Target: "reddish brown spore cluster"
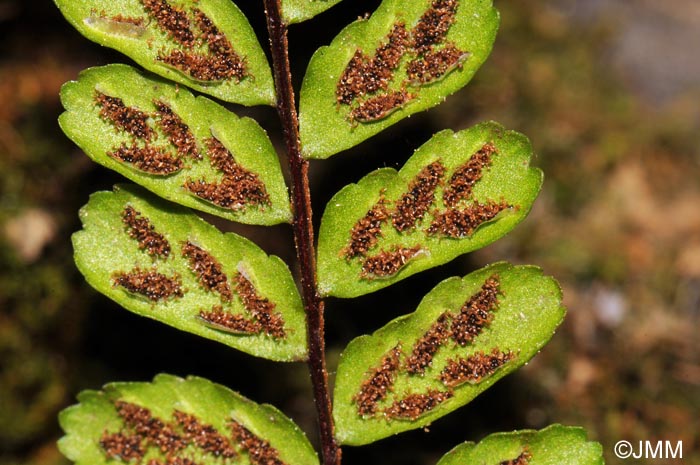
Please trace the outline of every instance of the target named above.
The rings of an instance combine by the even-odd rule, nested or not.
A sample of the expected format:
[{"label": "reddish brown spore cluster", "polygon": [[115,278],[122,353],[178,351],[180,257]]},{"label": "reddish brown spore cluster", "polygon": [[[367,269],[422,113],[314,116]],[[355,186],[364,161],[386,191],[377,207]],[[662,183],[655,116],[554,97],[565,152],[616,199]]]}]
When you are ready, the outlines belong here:
[{"label": "reddish brown spore cluster", "polygon": [[173,297],[181,297],[184,295],[180,278],[177,272],[172,278],[158,272],[155,269],[145,270],[138,267],[129,272],[118,272],[113,275],[113,284],[123,287],[129,292],[142,295],[155,302]]},{"label": "reddish brown spore cluster", "polygon": [[168,139],[175,147],[180,157],[186,156],[197,160],[202,158],[197,148],[196,140],[188,125],[175,113],[169,105],[159,99],[153,102],[157,109],[157,122],[162,131],[165,133]]},{"label": "reddish brown spore cluster", "polygon": [[153,417],[149,409],[130,403],[122,401],[117,401],[115,406],[119,415],[124,421],[126,427],[137,435],[142,438],[146,445],[156,447],[164,454],[173,455],[185,448],[188,445],[186,440],[175,431],[175,426],[165,422],[157,417]]},{"label": "reddish brown spore cluster", "polygon": [[189,267],[197,276],[201,285],[209,291],[218,293],[224,301],[231,301],[233,295],[226,275],[223,271],[222,266],[210,253],[189,241],[182,245],[182,255],[189,260]]},{"label": "reddish brown spore cluster", "polygon": [[410,82],[414,84],[423,85],[437,81],[441,79],[454,69],[460,67],[469,54],[457,48],[453,43],[449,43],[442,49],[435,51],[426,52],[421,58],[413,60],[407,65],[407,75]]},{"label": "reddish brown spore cluster", "polygon": [[248,335],[259,334],[264,329],[258,321],[249,319],[241,315],[226,312],[221,305],[216,305],[209,311],[200,311],[199,318],[207,325],[213,327],[222,331],[229,332],[233,334],[244,334]]},{"label": "reddish brown spore cluster", "polygon": [[[192,11],[197,27],[201,32],[196,38],[190,28],[188,19],[187,30],[192,37],[192,44],[184,44],[188,49],[184,50],[176,49],[168,53],[162,52],[158,54],[158,59],[197,80],[208,82],[222,81],[232,79],[239,81],[248,75],[247,67],[244,59],[236,53],[227,37],[221,32],[207,15],[199,9],[193,7]],[[209,53],[205,54],[192,52],[189,48],[197,43],[205,43]]]},{"label": "reddish brown spore cluster", "polygon": [[100,108],[99,114],[101,118],[112,123],[117,129],[128,133],[137,138],[149,141],[155,136],[155,132],[148,124],[148,114],[136,108],[125,105],[122,99],[118,97],[109,96],[99,91],[95,91],[95,95],[94,100]]},{"label": "reddish brown spore cluster", "polygon": [[132,24],[132,25],[142,27],[145,23],[143,17],[130,17],[118,14],[108,18],[112,21],[119,23]]},{"label": "reddish brown spore cluster", "polygon": [[107,152],[107,155],[122,162],[130,163],[140,170],[155,175],[169,175],[177,172],[181,170],[183,166],[182,160],[171,155],[165,152],[163,148],[149,145],[141,147],[135,143],[129,145],[123,144],[115,150]]},{"label": "reddish brown spore cluster", "polygon": [[491,166],[492,162],[492,157],[497,151],[495,146],[491,143],[487,143],[482,148],[472,155],[468,161],[457,169],[451,177],[448,185],[443,194],[443,200],[446,206],[451,207],[455,207],[461,199],[471,198],[474,185],[482,178],[485,169]]},{"label": "reddish brown spore cluster", "polygon": [[269,442],[257,436],[240,423],[232,419],[229,423],[232,433],[233,438],[241,449],[247,452],[250,462],[255,465],[286,465],[286,463],[280,459],[278,450],[271,446]]},{"label": "reddish brown spore cluster", "polygon": [[494,274],[486,280],[479,291],[468,299],[462,307],[459,314],[453,318],[451,330],[453,340],[459,345],[463,347],[470,343],[482,332],[484,328],[490,324],[494,316],[492,312],[497,308],[499,302],[498,298],[500,291],[500,279],[498,275]]},{"label": "reddish brown spore cluster", "polygon": [[382,235],[381,228],[382,224],[388,219],[389,213],[383,201],[381,200],[376,204],[352,227],[350,243],[343,251],[344,256],[349,259],[359,256],[364,256],[371,248],[375,246]]},{"label": "reddish brown spore cluster", "polygon": [[439,405],[454,396],[451,391],[441,391],[433,389],[428,389],[427,393],[419,394],[414,393],[394,402],[390,407],[385,410],[385,414],[390,418],[415,420],[424,414],[432,410]]},{"label": "reddish brown spore cluster", "polygon": [[425,11],[412,31],[412,48],[421,54],[430,51],[432,47],[443,42],[450,28],[454,22],[458,4],[457,0],[433,0],[429,9]]},{"label": "reddish brown spore cluster", "polygon": [[522,453],[517,457],[513,459],[499,462],[499,465],[528,465],[532,457],[531,453],[527,447],[525,447]]},{"label": "reddish brown spore cluster", "polygon": [[400,365],[400,358],[403,353],[399,344],[386,354],[382,359],[379,366],[373,369],[368,378],[362,383],[358,394],[353,397],[353,401],[357,404],[358,413],[363,416],[370,416],[376,414],[378,407],[378,402],[384,399],[392,388]]},{"label": "reddish brown spore cluster", "polygon": [[391,216],[393,226],[397,231],[402,232],[414,228],[417,222],[421,220],[433,202],[435,197],[435,191],[440,184],[446,169],[440,161],[434,161],[422,169],[418,175],[410,182],[408,191],[397,202],[396,207]]},{"label": "reddish brown spore cluster", "polygon": [[249,171],[236,162],[232,154],[221,142],[214,138],[208,138],[206,142],[207,150],[212,166],[224,174],[223,178],[219,183],[202,180],[195,181],[187,180],[184,187],[193,194],[218,206],[235,210],[243,208],[251,204],[261,206],[270,205],[270,199],[265,186],[256,174]]},{"label": "reddish brown spore cluster", "polygon": [[385,118],[395,111],[399,109],[416,96],[402,89],[379,94],[371,97],[363,101],[357,106],[351,110],[349,117],[351,121],[369,122]]},{"label": "reddish brown spore cluster", "polygon": [[146,11],[151,17],[155,19],[159,27],[170,37],[185,47],[192,47],[195,42],[195,37],[191,29],[191,24],[185,11],[171,5],[165,0],[141,0]]},{"label": "reddish brown spore cluster", "polygon": [[278,312],[275,312],[275,304],[271,302],[267,298],[260,296],[251,281],[245,277],[242,273],[238,273],[234,279],[236,292],[242,301],[244,306],[261,326],[265,333],[275,338],[284,338],[286,334],[284,327],[284,320]]},{"label": "reddish brown spore cluster", "polygon": [[499,213],[512,207],[504,201],[498,202],[488,201],[483,204],[478,202],[464,209],[449,209],[445,212],[436,214],[427,231],[431,235],[439,235],[454,238],[460,238],[472,235],[475,230],[480,226],[496,217]]},{"label": "reddish brown spore cluster", "polygon": [[437,320],[425,334],[415,343],[411,354],[406,361],[406,370],[412,374],[424,374],[426,368],[432,364],[433,357],[438,350],[451,336],[450,317],[449,313],[445,312],[439,316]]},{"label": "reddish brown spore cluster", "polygon": [[137,240],[141,250],[145,250],[151,257],[167,258],[171,250],[170,244],[164,236],[156,231],[149,219],[143,216],[131,206],[127,206],[123,211],[121,216],[123,222],[126,226],[128,235],[132,238]]},{"label": "reddish brown spore cluster", "polygon": [[202,450],[216,457],[232,458],[237,455],[233,447],[228,439],[220,433],[211,425],[202,423],[196,416],[181,411],[175,410],[174,415],[175,421],[181,426],[185,440],[194,444]]},{"label": "reddish brown spore cluster", "polygon": [[143,439],[140,435],[125,434],[121,432],[113,433],[108,433],[105,431],[99,441],[100,445],[108,457],[117,458],[126,462],[134,460],[142,461],[145,451],[142,445]]},{"label": "reddish brown spore cluster", "polygon": [[394,24],[383,45],[379,47],[371,59],[358,48],[343,72],[336,88],[336,99],[339,104],[350,105],[355,100],[378,91],[387,89],[404,54],[408,40],[408,33],[403,23],[398,22]]},{"label": "reddish brown spore cluster", "polygon": [[398,247],[388,251],[383,251],[366,259],[363,263],[360,277],[369,279],[379,277],[388,277],[396,274],[407,264],[409,260],[415,257],[421,250],[420,245],[408,248],[404,247]]},{"label": "reddish brown spore cluster", "polygon": [[108,457],[119,458],[123,461],[134,461],[141,463],[149,448],[156,448],[161,454],[165,455],[165,459],[149,459],[147,465],[197,465],[194,460],[179,455],[191,455],[185,450],[193,446],[211,457],[229,459],[237,456],[234,446],[228,438],[221,434],[211,425],[203,423],[196,416],[175,410],[172,423],[165,421],[152,415],[150,410],[139,405],[123,401],[116,401],[115,407],[119,416],[124,422],[123,428],[115,433],[104,432],[99,442]]},{"label": "reddish brown spore cluster", "polygon": [[495,347],[490,355],[480,351],[466,358],[450,359],[441,373],[440,378],[445,385],[451,387],[455,387],[466,382],[473,383],[477,383],[486,377],[492,374],[501,367],[514,358],[513,352],[503,352]]}]

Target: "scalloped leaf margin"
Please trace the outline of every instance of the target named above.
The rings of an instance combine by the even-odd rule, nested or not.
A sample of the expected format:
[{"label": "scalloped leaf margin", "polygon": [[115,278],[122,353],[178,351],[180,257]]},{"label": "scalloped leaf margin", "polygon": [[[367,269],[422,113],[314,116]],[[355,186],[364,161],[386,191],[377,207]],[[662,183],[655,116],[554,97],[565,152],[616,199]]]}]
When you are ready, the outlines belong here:
[{"label": "scalloped leaf margin", "polygon": [[319,234],[318,257],[319,289],[322,295],[341,297],[356,297],[384,288],[418,272],[446,263],[460,255],[483,247],[505,235],[527,216],[540,190],[543,174],[538,168],[529,167],[533,148],[526,137],[514,131],[507,131],[497,123],[489,122],[455,133],[448,129],[435,135],[415,152],[399,172],[389,168],[379,169],[362,178],[358,183],[345,186],[329,201],[323,215]]},{"label": "scalloped leaf margin", "polygon": [[323,159],[356,145],[406,117],[437,105],[449,95],[465,86],[490,54],[499,24],[499,15],[491,0],[422,0],[407,2],[400,0],[384,0],[369,19],[359,19],[344,29],[328,46],[320,48],[313,56],[304,78],[300,95],[300,134],[304,155],[308,158]]},{"label": "scalloped leaf margin", "polygon": [[239,8],[229,0],[54,0],[67,21],[87,38],[101,45],[112,48],[132,58],[135,62],[154,73],[225,101],[247,105],[275,105],[275,96],[271,70],[253,29]]},{"label": "scalloped leaf margin", "polygon": [[65,83],[61,91],[61,100],[66,110],[59,118],[59,123],[65,134],[96,162],[121,174],[168,200],[234,221],[250,224],[269,225],[291,221],[291,210],[288,193],[276,152],[266,132],[252,119],[238,117],[218,104],[201,96],[196,98],[187,90],[161,80],[147,77],[128,65],[114,64],[83,70],[78,80]]},{"label": "scalloped leaf margin", "polygon": [[424,297],[415,312],[397,318],[372,334],[353,339],[341,355],[334,392],[334,417],[336,424],[336,437],[341,444],[364,445],[397,433],[422,427],[466,404],[503,377],[525,364],[550,340],[565,314],[560,287],[553,278],[544,276],[539,268],[496,263],[461,278],[453,277],[440,283]]},{"label": "scalloped leaf margin", "polygon": [[[249,458],[255,452],[263,451],[263,458],[276,457],[282,465],[318,465],[318,458],[303,432],[288,418],[273,406],[265,404],[257,404],[223,386],[198,377],[181,378],[170,375],[160,374],[151,382],[124,382],[107,384],[101,391],[84,391],[77,396],[80,403],[63,410],[59,417],[60,424],[66,435],[58,442],[61,453],[78,465],[112,465],[116,463],[145,464],[150,463],[165,464],[168,456],[185,458],[202,465],[237,464],[256,463]],[[249,440],[245,443],[240,439],[243,434]]]},{"label": "scalloped leaf margin", "polygon": [[300,297],[289,270],[280,258],[268,255],[250,240],[232,233],[223,233],[186,209],[171,204],[149,194],[136,185],[118,185],[113,192],[96,192],[79,212],[84,228],[73,235],[74,257],[77,266],[90,285],[131,312],[160,321],[174,327],[224,344],[256,356],[279,361],[297,361],[307,359],[305,317]]},{"label": "scalloped leaf margin", "polygon": [[582,428],[555,424],[538,431],[532,430],[526,430],[491,434],[476,444],[470,442],[459,445],[449,452],[439,461],[436,465],[500,465],[504,464],[531,465],[604,465],[602,446],[596,442],[588,441],[586,431]]}]

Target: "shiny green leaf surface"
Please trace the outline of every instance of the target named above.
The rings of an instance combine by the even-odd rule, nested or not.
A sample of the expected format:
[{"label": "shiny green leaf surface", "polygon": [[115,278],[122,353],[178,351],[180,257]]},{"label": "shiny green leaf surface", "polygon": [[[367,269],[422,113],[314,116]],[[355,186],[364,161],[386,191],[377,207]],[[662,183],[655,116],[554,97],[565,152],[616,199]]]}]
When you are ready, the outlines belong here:
[{"label": "shiny green leaf surface", "polygon": [[455,277],[443,281],[424,297],[415,312],[397,318],[372,334],[354,339],[342,353],[337,373],[334,395],[334,415],[337,439],[343,444],[362,445],[405,431],[422,427],[466,404],[500,379],[528,362],[549,340],[566,313],[561,303],[561,291],[556,281],[543,275],[540,269],[532,266],[515,266],[505,263],[496,263],[461,278]]},{"label": "shiny green leaf surface", "polygon": [[285,21],[289,24],[297,23],[308,20],[332,7],[342,0],[282,0],[282,13]]},{"label": "shiny green leaf surface", "polygon": [[119,51],[154,73],[225,101],[248,105],[274,105],[275,97],[272,76],[266,57],[249,22],[235,4],[228,0],[54,0],[66,18],[82,35],[99,44]]},{"label": "shiny green leaf surface", "polygon": [[80,212],[83,229],[73,235],[76,264],[90,285],[128,310],[257,356],[280,361],[305,360],[306,352],[305,317],[298,292],[288,268],[278,257],[268,255],[251,241],[232,233],[222,233],[186,209],[171,204],[153,196],[134,185],[116,186],[115,192],[99,192],[92,195],[89,202]]},{"label": "shiny green leaf surface", "polygon": [[490,0],[419,0],[408,2],[397,0],[384,0],[369,19],[360,19],[345,28],[329,46],[322,47],[314,54],[305,75],[300,95],[300,132],[304,155],[309,158],[325,158],[354,146],[408,116],[435,106],[468,83],[490,53],[498,29],[499,17]]},{"label": "shiny green leaf surface", "polygon": [[539,431],[529,430],[490,434],[477,444],[471,443],[465,443],[458,446],[449,452],[439,461],[437,465],[500,465],[504,464],[521,465],[603,465],[602,447],[599,443],[588,441],[586,432],[583,428],[558,425],[552,425]]},{"label": "shiny green leaf surface", "polygon": [[155,78],[145,76],[130,66],[115,64],[84,70],[78,80],[64,84],[61,93],[61,100],[66,110],[59,118],[60,126],[67,135],[96,162],[116,171],[168,200],[234,221],[251,224],[269,225],[292,221],[289,198],[277,155],[266,132],[252,119],[239,117],[207,98],[193,96],[188,90]]},{"label": "shiny green leaf surface", "polygon": [[389,168],[379,169],[339,191],[328,203],[321,222],[318,250],[318,273],[320,294],[341,297],[354,297],[378,290],[419,272],[445,263],[462,254],[481,248],[506,234],[526,217],[539,191],[542,181],[541,170],[529,166],[533,150],[526,137],[490,121],[456,133],[448,130],[438,133],[414,153],[399,172]]},{"label": "shiny green leaf surface", "polygon": [[59,448],[66,457],[79,465],[101,465],[124,463],[162,465],[168,463],[195,463],[203,465],[234,464],[246,465],[260,463],[257,459],[265,459],[281,465],[318,465],[318,458],[303,432],[288,418],[273,406],[255,403],[225,387],[197,377],[183,378],[162,374],[155,377],[153,382],[124,382],[107,384],[101,391],[84,391],[77,396],[80,403],[62,411],[59,420],[65,435],[59,442]]}]

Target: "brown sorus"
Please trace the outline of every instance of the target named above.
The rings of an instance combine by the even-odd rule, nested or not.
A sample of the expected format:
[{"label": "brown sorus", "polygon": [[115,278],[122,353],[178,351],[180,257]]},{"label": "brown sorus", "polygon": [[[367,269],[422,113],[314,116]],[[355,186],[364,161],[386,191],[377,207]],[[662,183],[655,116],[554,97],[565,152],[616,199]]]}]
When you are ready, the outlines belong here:
[{"label": "brown sorus", "polygon": [[254,465],[287,465],[280,459],[278,450],[271,446],[269,442],[257,436],[240,423],[232,419],[228,424],[232,431],[233,438],[241,449],[247,452],[250,462]]},{"label": "brown sorus", "polygon": [[94,100],[100,107],[99,113],[100,117],[112,123],[118,129],[126,132],[137,138],[149,141],[155,136],[155,132],[148,124],[148,114],[134,107],[126,106],[121,98],[109,96],[101,92],[96,90]]},{"label": "brown sorus", "polygon": [[498,203],[489,201],[483,204],[477,202],[463,210],[451,208],[442,213],[435,212],[435,217],[427,230],[428,235],[434,235],[436,234],[453,238],[460,238],[472,235],[478,227],[494,218],[501,212],[512,207],[512,206],[502,201]]},{"label": "brown sorus", "polygon": [[385,414],[390,418],[415,420],[424,414],[430,411],[443,402],[453,397],[452,391],[441,391],[433,389],[428,389],[427,393],[423,394],[410,394],[405,397],[394,402],[390,407],[385,410]]},{"label": "brown sorus", "polygon": [[121,432],[113,433],[108,433],[105,431],[99,441],[100,445],[108,457],[113,458],[117,458],[125,462],[134,460],[141,461],[145,453],[144,449],[142,445],[143,437],[137,434],[133,435],[125,434]]},{"label": "brown sorus", "polygon": [[181,283],[180,277],[176,272],[172,278],[158,272],[155,269],[145,270],[137,267],[129,272],[115,272],[112,277],[114,284],[124,288],[131,293],[140,294],[154,302],[173,297],[181,297],[184,295]]},{"label": "brown sorus", "polygon": [[483,147],[473,154],[467,162],[455,170],[443,194],[443,200],[446,206],[451,207],[455,207],[460,200],[471,198],[474,185],[482,178],[484,170],[490,167],[492,163],[492,157],[496,152],[496,147],[491,143],[487,143]]},{"label": "brown sorus", "polygon": [[336,88],[336,98],[338,103],[348,105],[352,103],[355,99],[377,91],[387,89],[405,52],[408,41],[408,33],[403,23],[397,22],[393,26],[384,43],[379,47],[371,58],[358,49],[355,52],[342,74]]},{"label": "brown sorus", "polygon": [[108,156],[123,162],[130,163],[141,171],[155,175],[169,175],[177,172],[181,170],[183,166],[182,160],[167,153],[160,147],[155,147],[147,144],[143,147],[138,146],[135,142],[128,146],[124,143],[119,147],[107,153]]},{"label": "brown sorus", "polygon": [[187,47],[192,47],[195,41],[195,37],[192,31],[190,22],[184,10],[171,5],[165,0],[141,0],[146,11],[151,17],[155,19],[159,27],[170,37],[180,44]]},{"label": "brown sorus", "polygon": [[412,258],[419,254],[421,250],[421,246],[415,246],[410,248],[400,247],[395,248],[389,251],[382,251],[377,254],[365,259],[362,265],[361,277],[367,279],[389,277],[394,275],[400,271]]},{"label": "brown sorus", "polygon": [[407,75],[409,82],[415,85],[422,85],[431,83],[440,80],[455,69],[460,68],[470,54],[459,49],[452,43],[449,43],[443,48],[439,50],[426,52],[422,57],[412,60],[407,67]]},{"label": "brown sorus", "polygon": [[109,20],[119,23],[123,23],[130,24],[141,27],[145,24],[144,18],[140,17],[130,17],[119,14],[110,17]]},{"label": "brown sorus", "polygon": [[202,199],[224,208],[235,210],[241,209],[251,204],[262,206],[270,204],[270,199],[265,186],[256,174],[246,169],[236,162],[232,154],[221,142],[214,138],[208,138],[205,142],[207,149],[207,154],[210,159],[211,165],[224,174],[223,179],[219,183],[202,180],[194,181],[188,179],[185,183],[184,188]]},{"label": "brown sorus", "polygon": [[141,215],[141,213],[128,205],[123,211],[121,215],[122,221],[127,227],[127,232],[130,237],[137,240],[139,245],[139,249],[144,250],[152,257],[168,258],[171,250],[170,244],[164,236],[156,231],[149,219]]},{"label": "brown sorus", "polygon": [[353,397],[353,401],[357,404],[358,413],[363,416],[368,416],[373,415],[377,412],[378,402],[384,399],[393,386],[400,363],[400,359],[402,352],[400,345],[397,345],[386,354],[383,357],[378,367],[374,368],[366,379],[362,383],[359,392]]},{"label": "brown sorus", "polygon": [[265,333],[275,338],[284,338],[286,334],[284,327],[284,320],[280,314],[274,311],[276,305],[265,298],[260,296],[251,281],[240,272],[234,277],[235,285],[235,289],[244,306],[252,315],[256,321],[260,323]]},{"label": "brown sorus", "polygon": [[531,453],[529,451],[527,445],[519,456],[513,459],[509,460],[501,461],[498,465],[528,465],[532,457]]},{"label": "brown sorus", "polygon": [[234,334],[246,334],[248,335],[261,333],[263,329],[261,324],[257,321],[248,319],[243,316],[224,311],[222,305],[215,305],[211,311],[200,311],[198,318],[206,325],[216,329]]},{"label": "brown sorus", "polygon": [[349,259],[359,256],[364,256],[371,248],[375,246],[382,235],[381,226],[388,218],[389,214],[382,198],[381,200],[371,208],[361,219],[356,222],[351,231],[351,236],[350,243],[343,251],[344,256]]},{"label": "brown sorus", "polygon": [[391,91],[373,96],[363,101],[357,106],[350,111],[349,116],[350,121],[356,121],[365,123],[380,120],[387,117],[394,112],[401,108],[416,96],[407,92],[401,88],[401,90]]},{"label": "brown sorus", "polygon": [[414,228],[417,222],[422,219],[434,201],[435,195],[435,191],[440,184],[445,171],[444,165],[439,161],[434,161],[422,169],[418,174],[410,183],[408,189],[396,203],[396,207],[391,216],[393,226],[397,231],[402,232]]},{"label": "brown sorus", "polygon": [[490,324],[493,318],[493,312],[499,304],[498,297],[500,290],[500,279],[498,275],[494,274],[486,280],[479,291],[468,299],[461,308],[459,314],[453,317],[451,329],[451,335],[454,341],[459,345],[463,347],[470,343],[482,332],[484,328]]},{"label": "brown sorus", "polygon": [[138,435],[147,441],[148,444],[159,448],[161,452],[171,455],[185,448],[189,443],[174,431],[174,427],[170,424],[163,421],[156,417],[153,417],[149,409],[138,405],[122,401],[116,401],[115,406],[119,415],[124,421],[126,426],[131,429]]},{"label": "brown sorus", "polygon": [[443,42],[450,28],[454,22],[458,4],[458,0],[433,0],[429,9],[425,11],[414,28],[411,32],[412,38],[412,46],[420,55],[431,50],[433,46]]},{"label": "brown sorus", "polygon": [[439,316],[437,320],[425,334],[414,344],[411,355],[407,359],[405,365],[408,372],[412,374],[423,374],[426,368],[432,364],[433,357],[438,350],[451,335],[450,322],[450,315],[446,312]]},{"label": "brown sorus", "polygon": [[195,159],[201,159],[202,157],[197,148],[196,140],[188,125],[174,112],[170,106],[161,100],[155,100],[153,102],[157,109],[157,122],[162,131],[165,133],[168,139],[175,147],[179,156],[186,156]]},{"label": "brown sorus", "polygon": [[189,259],[189,267],[197,276],[201,285],[207,290],[218,293],[224,301],[230,301],[233,297],[231,289],[229,285],[227,275],[223,272],[221,264],[207,251],[189,241],[182,244],[182,256]]},{"label": "brown sorus", "polygon": [[173,415],[176,421],[182,428],[184,438],[195,445],[202,450],[216,457],[231,458],[237,455],[232,445],[228,439],[220,433],[211,425],[203,423],[195,416],[176,409]]},{"label": "brown sorus", "polygon": [[446,385],[450,387],[455,387],[466,382],[473,383],[477,383],[481,381],[492,374],[506,363],[514,358],[513,352],[503,352],[496,348],[489,355],[482,351],[476,353],[466,358],[449,359],[440,376],[440,380]]}]

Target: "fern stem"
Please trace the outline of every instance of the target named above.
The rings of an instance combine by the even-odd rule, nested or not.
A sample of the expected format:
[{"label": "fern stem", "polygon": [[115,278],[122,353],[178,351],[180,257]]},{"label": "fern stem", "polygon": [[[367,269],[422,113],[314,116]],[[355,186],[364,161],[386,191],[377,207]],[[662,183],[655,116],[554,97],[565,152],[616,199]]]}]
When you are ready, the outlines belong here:
[{"label": "fern stem", "polygon": [[307,317],[307,337],[309,349],[308,363],[317,412],[324,465],[341,465],[341,450],[334,438],[334,429],[325,358],[324,321],[324,304],[317,291],[314,237],[311,202],[308,174],[308,161],[302,157],[298,128],[298,121],[288,53],[287,27],[282,20],[280,0],[264,0],[266,18],[271,47],[274,77],[277,96],[277,110],[282,125],[292,180],[292,200],[294,213],[293,228],[298,260],[300,264],[302,293]]}]

